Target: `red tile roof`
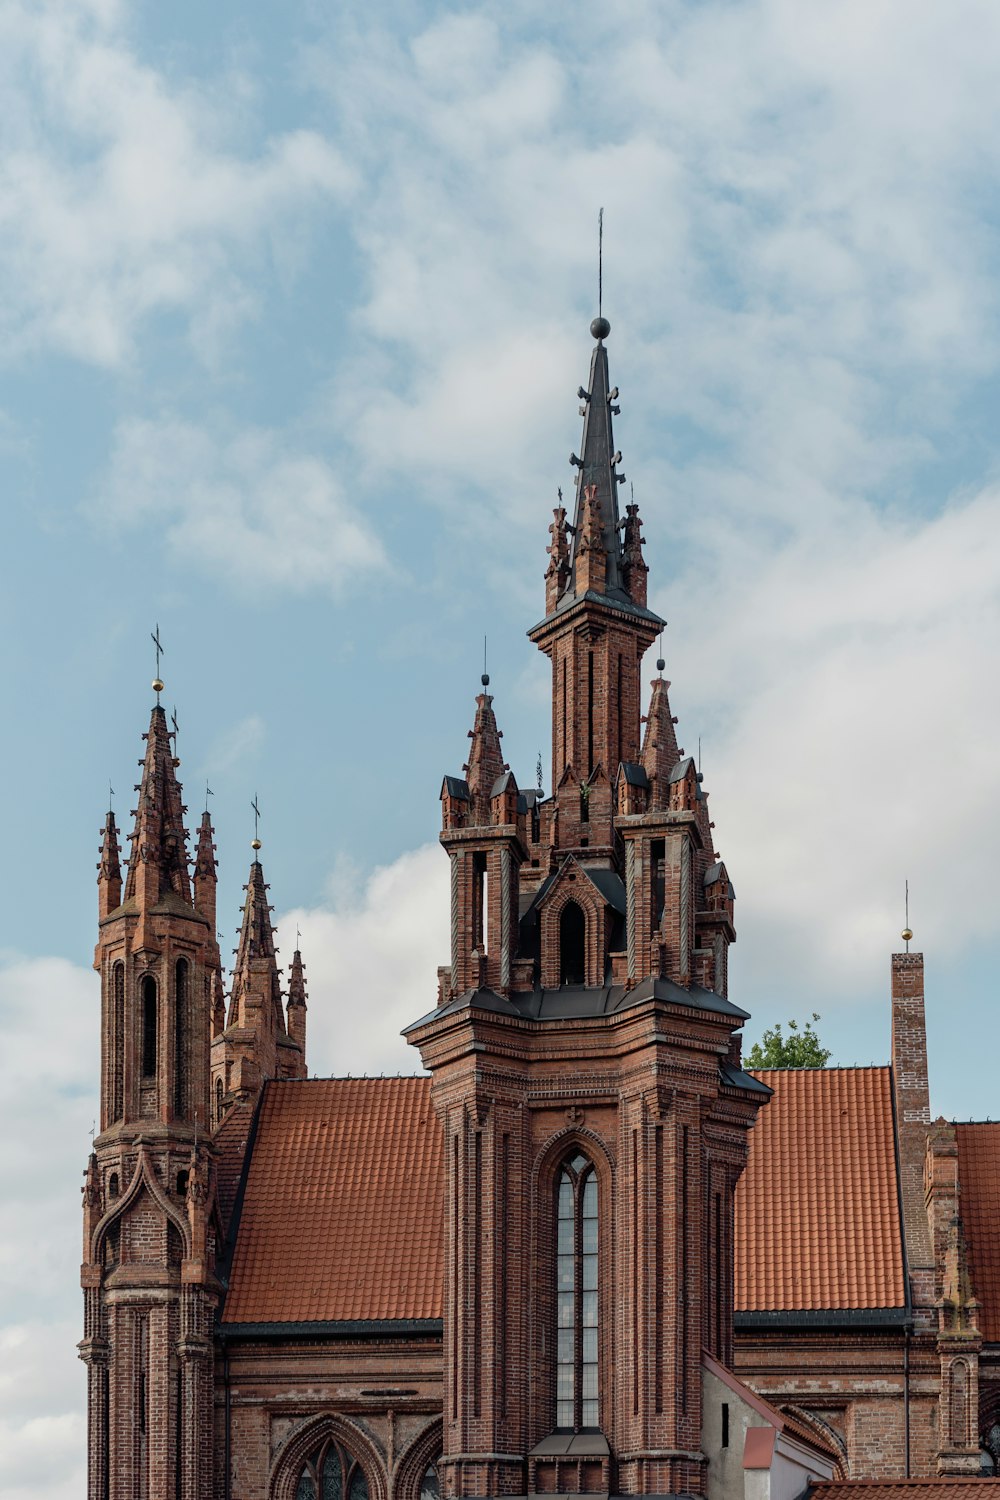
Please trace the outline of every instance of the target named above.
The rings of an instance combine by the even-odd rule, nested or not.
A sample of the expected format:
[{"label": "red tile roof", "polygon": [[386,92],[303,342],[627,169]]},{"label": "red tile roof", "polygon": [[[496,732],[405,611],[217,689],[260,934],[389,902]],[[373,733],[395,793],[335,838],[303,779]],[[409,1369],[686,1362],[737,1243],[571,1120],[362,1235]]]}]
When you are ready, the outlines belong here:
[{"label": "red tile roof", "polygon": [[422,1319],[441,1317],[443,1266],[443,1134],[430,1102],[430,1079],[421,1077],[360,1080],[271,1081],[266,1087],[247,1178],[224,1316],[224,1323]]},{"label": "red tile roof", "polygon": [[1000,1479],[936,1478],[892,1481],[865,1480],[816,1482],[808,1490],[809,1500],[939,1500],[995,1500],[1000,1496]]},{"label": "red tile roof", "polygon": [[902,1307],[905,1303],[902,1244],[895,1154],[890,1069],[884,1067],[758,1071],[754,1074],[776,1091],[751,1132],[749,1164],[740,1181],[736,1199],[736,1309],[743,1312]]},{"label": "red tile roof", "polygon": [[969,1267],[974,1293],[980,1304],[979,1327],[986,1342],[1000,1342],[1000,1243],[996,1231],[1000,1216],[1000,1123],[979,1123],[956,1124],[960,1194],[960,1212],[969,1250]]}]

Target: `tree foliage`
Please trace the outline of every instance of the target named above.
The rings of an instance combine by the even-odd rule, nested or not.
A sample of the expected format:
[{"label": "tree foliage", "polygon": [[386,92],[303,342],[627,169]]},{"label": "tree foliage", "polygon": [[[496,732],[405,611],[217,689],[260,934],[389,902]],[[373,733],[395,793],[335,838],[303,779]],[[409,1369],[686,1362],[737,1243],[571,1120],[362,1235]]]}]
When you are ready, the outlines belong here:
[{"label": "tree foliage", "polygon": [[777,1068],[825,1068],[832,1051],[823,1047],[813,1025],[821,1019],[820,1014],[814,1013],[801,1029],[796,1019],[787,1022],[787,1034],[780,1023],[765,1029],[761,1040],[755,1042],[745,1060],[746,1066],[752,1069]]}]

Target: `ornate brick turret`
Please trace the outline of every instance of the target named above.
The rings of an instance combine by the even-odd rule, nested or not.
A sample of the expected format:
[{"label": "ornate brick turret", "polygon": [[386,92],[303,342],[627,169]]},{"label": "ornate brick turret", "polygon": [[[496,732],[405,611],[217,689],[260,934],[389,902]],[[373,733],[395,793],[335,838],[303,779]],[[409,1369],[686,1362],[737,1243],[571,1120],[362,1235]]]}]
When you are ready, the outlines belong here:
[{"label": "ornate brick turret", "polygon": [[95,1140],[84,1187],[83,1285],[85,1296],[85,1336],[79,1350],[88,1367],[90,1500],[198,1500],[211,1490],[212,1375],[210,1331],[218,1292],[214,1269],[217,1223],[213,1211],[213,1159],[209,1141],[209,1050],[212,980],[218,961],[213,930],[191,896],[182,797],[163,710],[158,702],[152,712],[131,842],[132,852],[122,900],[116,828],[110,813],[104,826],[99,881],[99,939],[94,957],[102,988],[100,1131]]},{"label": "ornate brick turret", "polygon": [[444,1455],[438,1467],[445,1496],[556,1493],[663,1494],[704,1491],[701,1455],[701,1346],[728,1363],[732,1347],[733,1194],[746,1157],[748,1129],[770,1090],[740,1070],[738,1036],[745,1014],[726,999],[726,950],[734,935],[732,886],[715,850],[700,773],[678,748],[664,680],[656,679],[640,751],[641,659],[664,623],[646,605],[646,570],[637,508],[618,521],[618,455],[611,435],[618,391],[609,388],[605,320],[599,319],[584,406],[584,431],[574,523],[556,508],[545,581],[546,617],[528,633],[552,661],[552,796],[521,792],[502,758],[490,695],[479,697],[467,776],[444,779],[442,843],[451,860],[452,964],[439,972],[439,1007],[407,1031],[433,1076],[432,1095],[445,1132]]},{"label": "ornate brick turret", "polygon": [[235,956],[226,1028],[212,1042],[212,1082],[216,1122],[234,1099],[252,1100],[267,1078],[305,1077],[304,1050],[290,1037],[286,1026],[268,892],[259,858],[255,856],[250,868],[238,945]]}]

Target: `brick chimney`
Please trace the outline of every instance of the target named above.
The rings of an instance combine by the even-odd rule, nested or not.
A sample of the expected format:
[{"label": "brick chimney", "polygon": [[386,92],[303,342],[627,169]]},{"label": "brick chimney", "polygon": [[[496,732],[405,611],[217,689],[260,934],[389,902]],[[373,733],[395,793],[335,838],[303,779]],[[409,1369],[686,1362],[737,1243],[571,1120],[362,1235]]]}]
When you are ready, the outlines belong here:
[{"label": "brick chimney", "polygon": [[926,1271],[934,1265],[925,1205],[923,1177],[927,1135],[930,1123],[929,1090],[924,1001],[924,966],[923,953],[893,953],[891,963],[892,1025],[891,1046],[892,1077],[898,1137],[905,1243],[910,1272]]}]

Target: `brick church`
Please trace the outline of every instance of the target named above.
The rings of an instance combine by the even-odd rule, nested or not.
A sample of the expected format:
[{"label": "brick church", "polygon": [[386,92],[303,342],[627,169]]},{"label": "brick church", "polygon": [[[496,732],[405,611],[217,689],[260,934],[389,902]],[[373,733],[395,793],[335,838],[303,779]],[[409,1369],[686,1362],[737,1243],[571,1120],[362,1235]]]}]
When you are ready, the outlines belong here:
[{"label": "brick church", "polygon": [[[100,1126],[84,1179],[83,1279],[89,1414],[89,1500],[433,1500],[436,1496],[703,1495],[715,1500],[788,1500],[865,1493],[982,1493],[1000,1460],[1000,1125],[931,1122],[921,954],[894,954],[891,965],[892,1058],[887,1066],[750,1074],[740,1062],[744,1012],[728,995],[735,898],[697,765],[679,746],[662,659],[647,690],[642,663],[664,623],[650,610],[638,507],[619,504],[618,393],[609,380],[607,319],[595,319],[573,507],[553,512],[542,618],[527,634],[552,663],[552,794],[520,787],[504,756],[487,676],[476,702],[465,766],[441,783],[443,857],[450,861],[451,958],[427,983],[427,1009],[406,1031],[428,1076],[375,1079],[309,1077],[303,956],[281,972],[257,844],[228,995],[216,937],[216,856],[207,812],[190,855],[177,762],[158,692],[148,730],[126,875],[113,814],[102,832],[96,965],[102,985]],[[345,1006],[358,998],[333,994],[311,1003]]]}]

